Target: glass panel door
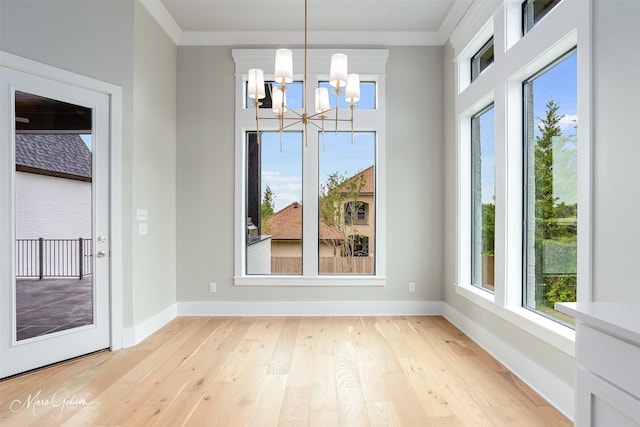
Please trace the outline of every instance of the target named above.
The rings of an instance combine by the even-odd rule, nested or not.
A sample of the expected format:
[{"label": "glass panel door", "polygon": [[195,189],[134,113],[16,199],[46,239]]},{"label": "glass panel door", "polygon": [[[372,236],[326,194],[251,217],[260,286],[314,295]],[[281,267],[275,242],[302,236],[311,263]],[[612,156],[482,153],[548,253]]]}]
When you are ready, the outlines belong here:
[{"label": "glass panel door", "polygon": [[110,347],[109,287],[109,95],[3,66],[0,77],[1,119],[0,147],[2,166],[0,176],[0,232],[0,378]]}]

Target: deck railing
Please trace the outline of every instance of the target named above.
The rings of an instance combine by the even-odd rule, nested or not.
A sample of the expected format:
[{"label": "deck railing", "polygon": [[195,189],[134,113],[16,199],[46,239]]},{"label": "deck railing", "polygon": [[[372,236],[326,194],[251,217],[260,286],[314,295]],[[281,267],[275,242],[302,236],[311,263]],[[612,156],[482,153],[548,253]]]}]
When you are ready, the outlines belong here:
[{"label": "deck railing", "polygon": [[85,276],[92,274],[92,238],[64,239],[39,239],[17,239],[15,248],[16,272],[16,277],[27,277],[43,279],[45,277],[77,277],[81,279]]}]

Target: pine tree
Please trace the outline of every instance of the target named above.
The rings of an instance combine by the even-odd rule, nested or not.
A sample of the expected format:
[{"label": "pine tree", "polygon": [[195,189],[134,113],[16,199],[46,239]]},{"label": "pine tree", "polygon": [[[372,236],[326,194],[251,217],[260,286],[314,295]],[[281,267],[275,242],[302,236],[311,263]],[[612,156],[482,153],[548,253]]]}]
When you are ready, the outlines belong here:
[{"label": "pine tree", "polygon": [[269,185],[267,185],[263,196],[263,200],[261,204],[261,234],[270,234],[270,228],[266,222],[268,218],[274,214],[274,206],[275,208],[274,200],[276,197],[275,193],[270,189]]}]

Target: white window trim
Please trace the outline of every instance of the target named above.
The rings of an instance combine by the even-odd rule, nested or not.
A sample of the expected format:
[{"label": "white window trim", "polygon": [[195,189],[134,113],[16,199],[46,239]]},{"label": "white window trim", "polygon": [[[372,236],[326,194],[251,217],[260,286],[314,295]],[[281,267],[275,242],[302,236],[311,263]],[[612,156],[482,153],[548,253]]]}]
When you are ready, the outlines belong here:
[{"label": "white window trim", "polygon": [[[473,17],[459,25],[460,31],[451,36],[455,54],[456,82],[457,151],[456,216],[456,293],[566,353],[574,355],[575,331],[570,328],[522,307],[522,137],[522,82],[574,46],[578,46],[578,114],[579,118],[578,157],[578,201],[580,208],[578,223],[578,301],[591,301],[591,247],[592,231],[591,174],[592,167],[591,114],[591,2],[564,0],[530,30],[525,37],[521,36],[521,0],[507,0],[503,2],[476,3],[478,11],[471,10],[465,15]],[[470,117],[490,102],[494,103],[495,131],[496,227],[495,236],[495,288],[494,295],[471,285],[471,234]],[[488,28],[493,28],[495,61],[474,82],[470,83],[469,61],[479,44],[487,39]]]},{"label": "white window trim", "polygon": [[[271,80],[276,49],[233,49],[232,53],[235,63],[236,86],[235,189],[234,250],[234,285],[242,286],[385,286],[386,282],[385,157],[385,80],[388,49],[343,49],[338,51],[349,57],[349,70],[360,74],[361,81],[376,81],[377,103],[375,110],[356,109],[354,115],[354,127],[356,131],[376,131],[376,232],[375,275],[350,276],[318,275],[318,229],[317,225],[318,199],[318,133],[309,125],[308,146],[304,148],[303,163],[303,236],[303,275],[247,275],[244,268],[246,261],[244,219],[244,203],[246,192],[245,160],[246,156],[245,132],[255,129],[255,110],[245,108],[245,97],[244,88],[249,68],[262,68],[265,73],[265,80]],[[308,111],[313,109],[314,90],[318,81],[327,80],[331,55],[339,50],[311,49],[307,51],[307,85],[306,98]],[[293,49],[294,80],[302,80],[304,67],[304,50]],[[260,130],[278,130],[274,121],[260,122]],[[301,124],[293,130],[304,129]]]}]

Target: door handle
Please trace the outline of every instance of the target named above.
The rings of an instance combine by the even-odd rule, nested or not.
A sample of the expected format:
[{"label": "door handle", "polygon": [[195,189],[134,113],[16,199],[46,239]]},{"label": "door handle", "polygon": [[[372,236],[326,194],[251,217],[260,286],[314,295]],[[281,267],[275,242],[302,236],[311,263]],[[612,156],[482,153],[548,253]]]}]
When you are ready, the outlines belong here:
[{"label": "door handle", "polygon": [[101,250],[97,252],[97,257],[100,258],[104,258],[106,256],[106,252]]},{"label": "door handle", "polygon": [[98,236],[97,238],[97,242],[100,243],[104,243],[106,241],[106,237],[104,236]]}]

